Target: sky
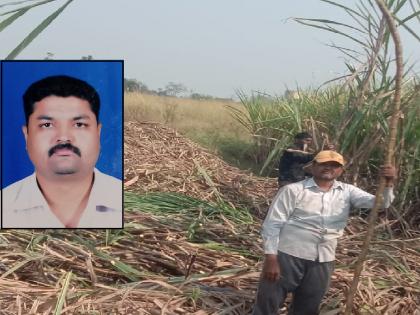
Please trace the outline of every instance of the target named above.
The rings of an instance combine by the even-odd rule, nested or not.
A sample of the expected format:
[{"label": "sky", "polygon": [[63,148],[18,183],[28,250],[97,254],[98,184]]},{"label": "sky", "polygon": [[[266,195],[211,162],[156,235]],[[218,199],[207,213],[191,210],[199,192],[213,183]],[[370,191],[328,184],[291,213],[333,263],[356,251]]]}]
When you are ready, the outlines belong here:
[{"label": "sky", "polygon": [[[176,0],[74,0],[56,20],[19,55],[17,59],[44,59],[49,51],[55,59],[79,59],[83,56],[91,55],[96,59],[125,59],[125,77],[139,80],[152,89],[162,88],[169,82],[181,83],[194,92],[220,97],[234,97],[236,90],[240,89],[247,93],[258,91],[280,96],[287,89],[317,87],[324,82],[345,73],[344,57],[335,49],[325,46],[333,42],[351,48],[353,44],[333,34],[298,24],[291,17],[323,18],[344,21],[350,20],[342,10],[318,0],[260,0]],[[5,58],[34,27],[63,4],[65,0],[57,1],[32,9],[0,33],[0,58]],[[403,32],[404,52],[410,62],[420,62],[420,42]],[[0,7],[1,13],[12,7]],[[0,0],[0,5],[14,1]],[[420,70],[418,63],[414,69],[418,74]],[[356,1],[344,1],[348,6]]]}]

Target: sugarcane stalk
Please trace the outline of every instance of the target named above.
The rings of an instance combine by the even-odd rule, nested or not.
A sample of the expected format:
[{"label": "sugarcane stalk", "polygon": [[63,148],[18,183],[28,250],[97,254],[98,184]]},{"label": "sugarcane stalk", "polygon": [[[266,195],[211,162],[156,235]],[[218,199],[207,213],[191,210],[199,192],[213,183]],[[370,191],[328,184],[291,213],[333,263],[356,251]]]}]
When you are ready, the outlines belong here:
[{"label": "sugarcane stalk", "polygon": [[[401,93],[402,78],[403,72],[402,47],[400,37],[395,24],[394,18],[383,0],[375,0],[382,13],[385,18],[393,40],[395,48],[396,62],[395,87],[393,103],[392,117],[390,122],[389,135],[383,164],[388,165],[392,164],[393,159],[397,133],[398,121],[400,117]],[[354,302],[354,296],[357,290],[360,276],[369,249],[370,243],[374,233],[374,230],[378,214],[378,210],[382,203],[384,190],[386,183],[386,179],[381,176],[376,194],[375,203],[371,211],[368,221],[368,227],[366,236],[359,256],[355,266],[354,275],[352,283],[347,296],[346,305],[344,315],[348,315],[352,314]]]}]

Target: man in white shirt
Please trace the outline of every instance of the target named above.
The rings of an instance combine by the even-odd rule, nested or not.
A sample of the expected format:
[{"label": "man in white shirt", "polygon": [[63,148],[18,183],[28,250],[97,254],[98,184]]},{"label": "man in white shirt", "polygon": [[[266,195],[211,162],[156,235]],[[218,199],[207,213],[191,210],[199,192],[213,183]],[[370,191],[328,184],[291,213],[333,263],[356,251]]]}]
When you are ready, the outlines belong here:
[{"label": "man in white shirt", "polygon": [[[354,186],[336,180],[342,173],[345,162],[342,156],[334,151],[320,151],[306,168],[314,176],[302,181],[284,186],[278,192],[271,205],[263,225],[262,233],[264,244],[265,258],[253,313],[255,315],[275,315],[284,303],[287,293],[293,292],[293,299],[289,314],[298,315],[309,315],[318,314],[321,301],[329,286],[330,278],[334,268],[335,252],[337,240],[343,233],[351,207],[362,208],[372,208],[375,200],[374,196]],[[392,187],[396,169],[392,166],[381,167],[380,175],[386,178],[387,183],[384,195],[384,207],[388,207],[394,198]]]},{"label": "man in white shirt", "polygon": [[99,155],[101,125],[99,121],[100,98],[96,90],[86,82],[69,76],[51,76],[33,83],[26,91],[23,97],[26,123],[22,128],[26,143],[27,152],[35,168],[35,173],[3,189],[3,228],[122,228],[122,180],[103,174],[94,168]]}]

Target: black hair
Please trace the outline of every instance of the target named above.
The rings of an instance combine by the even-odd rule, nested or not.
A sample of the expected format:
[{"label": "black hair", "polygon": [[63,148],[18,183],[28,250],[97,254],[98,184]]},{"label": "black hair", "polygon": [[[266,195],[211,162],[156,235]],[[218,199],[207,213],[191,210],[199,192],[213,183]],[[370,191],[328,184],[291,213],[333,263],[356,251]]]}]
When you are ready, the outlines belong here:
[{"label": "black hair", "polygon": [[31,84],[25,92],[23,96],[24,109],[26,122],[28,126],[29,116],[34,112],[34,104],[40,101],[46,97],[54,95],[54,96],[65,97],[73,96],[84,100],[88,102],[93,113],[95,114],[97,122],[99,122],[100,99],[98,93],[91,85],[84,81],[76,78],[64,75],[59,75],[55,76],[50,76],[42,79]]},{"label": "black hair", "polygon": [[313,139],[312,138],[312,136],[307,132],[301,132],[297,134],[294,137],[294,139],[299,140],[309,138]]}]

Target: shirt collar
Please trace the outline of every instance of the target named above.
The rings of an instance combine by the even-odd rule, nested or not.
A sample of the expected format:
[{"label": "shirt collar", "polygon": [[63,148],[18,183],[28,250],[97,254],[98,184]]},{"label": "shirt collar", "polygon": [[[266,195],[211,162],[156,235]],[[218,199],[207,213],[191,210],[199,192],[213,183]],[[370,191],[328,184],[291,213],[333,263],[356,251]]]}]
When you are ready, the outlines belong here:
[{"label": "shirt collar", "polygon": [[[106,175],[95,168],[94,171],[95,176],[93,185],[91,190],[86,208],[86,210],[93,209],[91,210],[96,211],[97,206],[102,206],[107,208],[116,209],[122,208],[120,203],[116,202],[114,195],[110,194],[106,179]],[[48,204],[38,185],[35,172],[26,178],[19,195],[25,197],[16,199],[15,208],[17,210],[24,210],[39,207],[46,209],[50,209]]]},{"label": "shirt collar", "polygon": [[27,177],[22,186],[19,196],[25,196],[22,198],[17,198],[15,205],[15,210],[21,210],[34,208],[39,207],[46,207],[46,209],[49,209],[48,205],[38,185],[36,178],[36,172]]},{"label": "shirt collar", "polygon": [[87,209],[91,209],[97,211],[96,207],[104,207],[112,209],[117,209],[121,208],[121,201],[117,198],[115,198],[114,194],[110,192],[110,187],[108,186],[107,175],[106,175],[95,168],[94,171],[95,178],[94,179],[94,183],[92,187],[87,206]]},{"label": "shirt collar", "polygon": [[[313,177],[306,179],[303,184],[305,189],[313,187],[319,187],[316,183]],[[335,189],[340,188],[342,191],[343,187],[343,183],[339,181],[335,180],[334,180],[333,184],[332,189]]]}]

